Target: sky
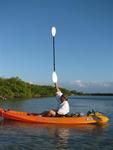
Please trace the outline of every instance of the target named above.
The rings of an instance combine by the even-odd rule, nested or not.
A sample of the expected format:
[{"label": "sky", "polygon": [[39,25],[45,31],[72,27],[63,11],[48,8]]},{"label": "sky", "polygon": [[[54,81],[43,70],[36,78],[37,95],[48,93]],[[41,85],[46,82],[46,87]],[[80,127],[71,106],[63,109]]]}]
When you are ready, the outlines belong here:
[{"label": "sky", "polygon": [[56,59],[56,73],[57,71],[59,85],[71,89],[86,92],[113,92],[113,8],[113,0],[9,0],[0,0],[0,77],[11,77],[18,76],[22,79],[29,82],[33,83],[49,85],[53,85],[51,77],[53,69],[52,60],[53,62],[52,53],[52,44],[51,27],[55,25],[57,32],[55,37]]}]

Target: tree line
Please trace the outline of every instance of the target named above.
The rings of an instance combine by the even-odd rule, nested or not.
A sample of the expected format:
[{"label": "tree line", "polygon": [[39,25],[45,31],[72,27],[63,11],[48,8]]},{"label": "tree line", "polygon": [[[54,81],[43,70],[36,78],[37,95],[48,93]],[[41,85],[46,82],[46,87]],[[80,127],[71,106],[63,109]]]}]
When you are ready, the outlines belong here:
[{"label": "tree line", "polygon": [[[33,98],[49,96],[54,96],[56,91],[55,87],[49,86],[45,86],[45,85],[43,86],[35,84],[31,84],[22,80],[18,77],[13,77],[9,78],[0,78],[0,98]],[[66,89],[62,88],[61,87],[62,92],[67,95],[69,95],[76,94],[72,91],[70,91]]]},{"label": "tree line", "polygon": [[[56,91],[55,87],[51,86],[32,84],[31,84],[28,82],[26,82],[22,80],[18,77],[4,78],[0,77],[0,98],[4,98],[2,99],[9,98],[36,98],[40,97],[55,96]],[[78,92],[75,90],[71,90],[71,91],[64,88],[60,88],[63,93],[68,96],[72,95],[76,95],[85,96],[85,95],[94,96],[98,95],[101,96],[113,96],[113,93],[88,93]]]}]

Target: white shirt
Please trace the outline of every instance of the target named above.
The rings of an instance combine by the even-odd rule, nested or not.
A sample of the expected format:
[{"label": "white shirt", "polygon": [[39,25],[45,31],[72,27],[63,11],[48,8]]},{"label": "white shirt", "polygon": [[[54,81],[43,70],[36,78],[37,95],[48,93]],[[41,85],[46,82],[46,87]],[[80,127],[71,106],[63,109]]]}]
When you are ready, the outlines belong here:
[{"label": "white shirt", "polygon": [[65,102],[61,103],[57,112],[57,113],[61,115],[65,115],[69,113],[69,109],[70,110],[68,101],[63,101]]}]

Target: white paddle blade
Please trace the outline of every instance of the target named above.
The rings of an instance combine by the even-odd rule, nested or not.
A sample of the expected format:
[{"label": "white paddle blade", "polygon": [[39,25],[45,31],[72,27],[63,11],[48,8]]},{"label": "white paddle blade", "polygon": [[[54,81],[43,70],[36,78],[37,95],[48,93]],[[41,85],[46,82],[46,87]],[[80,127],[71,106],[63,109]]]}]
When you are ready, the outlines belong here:
[{"label": "white paddle blade", "polygon": [[53,38],[56,34],[56,28],[54,27],[52,27],[51,31],[52,33]]},{"label": "white paddle blade", "polygon": [[52,74],[52,79],[53,83],[57,83],[58,80],[56,72],[54,71]]}]

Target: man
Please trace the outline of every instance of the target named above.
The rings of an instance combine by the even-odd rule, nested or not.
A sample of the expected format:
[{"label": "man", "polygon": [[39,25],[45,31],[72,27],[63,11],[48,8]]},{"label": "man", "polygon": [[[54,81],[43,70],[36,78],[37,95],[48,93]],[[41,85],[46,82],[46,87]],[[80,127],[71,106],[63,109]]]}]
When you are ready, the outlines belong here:
[{"label": "man", "polygon": [[52,117],[59,116],[63,116],[69,113],[70,109],[69,105],[68,100],[63,94],[60,90],[57,84],[55,86],[57,91],[56,94],[57,101],[58,105],[56,110],[53,109],[48,112],[47,115],[48,116]]}]

